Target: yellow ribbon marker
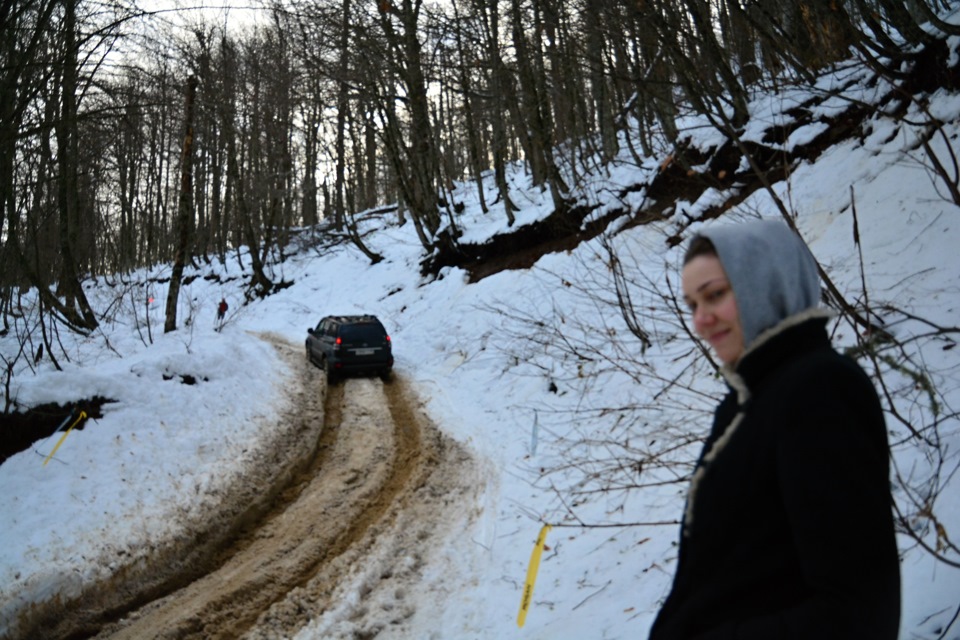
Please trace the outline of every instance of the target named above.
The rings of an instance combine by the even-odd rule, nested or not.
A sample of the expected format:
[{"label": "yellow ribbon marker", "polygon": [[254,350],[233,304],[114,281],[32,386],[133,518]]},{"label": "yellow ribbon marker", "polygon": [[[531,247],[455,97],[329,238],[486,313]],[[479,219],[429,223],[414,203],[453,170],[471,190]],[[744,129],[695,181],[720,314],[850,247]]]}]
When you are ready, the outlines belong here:
[{"label": "yellow ribbon marker", "polygon": [[79,422],[87,417],[87,414],[81,410],[78,417],[71,425],[59,440],[56,445],[44,461],[43,466],[45,466],[62,444],[71,431]]},{"label": "yellow ribbon marker", "polygon": [[530,606],[541,557],[545,542],[546,537],[552,526],[546,523],[541,529],[531,556],[517,621],[518,627],[522,628],[524,626],[526,617]]}]

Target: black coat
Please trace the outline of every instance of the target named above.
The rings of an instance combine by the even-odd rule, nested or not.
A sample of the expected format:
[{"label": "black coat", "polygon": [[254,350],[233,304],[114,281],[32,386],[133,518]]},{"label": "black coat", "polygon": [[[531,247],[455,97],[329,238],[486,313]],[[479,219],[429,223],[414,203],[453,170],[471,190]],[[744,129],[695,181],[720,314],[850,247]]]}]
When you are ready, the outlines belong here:
[{"label": "black coat", "polygon": [[822,317],[787,327],[746,354],[728,379],[733,389],[719,406],[703,453],[708,453],[732,423],[739,422],[705,463],[691,490],[687,518],[682,529],[677,568],[672,590],[653,625],[650,640],[798,640],[896,640],[900,613],[899,561],[894,533],[889,485],[889,450],[881,406],[872,383],[856,363],[832,350]]}]

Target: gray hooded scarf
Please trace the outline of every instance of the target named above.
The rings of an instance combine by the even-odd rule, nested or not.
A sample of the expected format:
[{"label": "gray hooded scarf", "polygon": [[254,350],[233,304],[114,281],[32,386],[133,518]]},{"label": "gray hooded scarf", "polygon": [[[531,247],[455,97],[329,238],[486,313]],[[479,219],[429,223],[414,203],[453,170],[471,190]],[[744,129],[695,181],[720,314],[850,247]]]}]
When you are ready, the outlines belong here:
[{"label": "gray hooded scarf", "polygon": [[[744,342],[744,352],[737,362],[725,364],[720,371],[727,383],[736,391],[739,405],[744,406],[750,397],[750,391],[737,370],[744,356],[787,327],[815,316],[829,317],[830,311],[817,308],[820,292],[817,264],[803,240],[782,221],[765,220],[712,227],[696,234],[711,240],[735,296]],[[723,434],[704,455],[703,464],[697,468],[692,479],[685,516],[685,534],[689,534],[693,519],[693,510],[696,493],[708,466],[720,453],[737,430],[744,416],[740,411]]]},{"label": "gray hooded scarf", "polygon": [[745,348],[749,349],[763,332],[775,327],[783,320],[817,306],[820,299],[820,289],[817,264],[803,240],[783,222],[774,220],[763,220],[708,228],[698,233],[712,242],[735,295],[742,328]]}]

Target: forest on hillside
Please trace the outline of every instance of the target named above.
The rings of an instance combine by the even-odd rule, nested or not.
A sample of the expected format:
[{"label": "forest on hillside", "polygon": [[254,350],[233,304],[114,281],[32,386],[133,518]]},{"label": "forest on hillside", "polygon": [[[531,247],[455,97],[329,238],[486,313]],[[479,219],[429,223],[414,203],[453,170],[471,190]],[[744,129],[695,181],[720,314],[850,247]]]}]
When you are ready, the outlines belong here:
[{"label": "forest on hillside", "polygon": [[[433,4],[417,0],[264,0],[253,21],[234,22],[203,12],[160,11],[133,0],[1,0],[0,19],[0,330],[7,330],[24,288],[40,292],[41,316],[77,332],[95,330],[99,317],[84,295],[83,280],[158,263],[173,264],[166,330],[176,329],[176,297],[185,264],[224,258],[231,247],[249,246],[250,295],[266,295],[278,285],[263,264],[299,227],[315,225],[364,245],[353,221],[356,213],[380,206],[414,225],[426,252],[456,248],[458,204],[449,196],[455,181],[475,181],[483,211],[512,223],[516,206],[509,197],[505,166],[519,161],[560,212],[576,201],[578,179],[628,149],[634,159],[669,155],[683,166],[681,116],[700,113],[732,141],[748,119],[747,100],[753,91],[812,83],[818,71],[835,64],[860,64],[903,88],[903,102],[922,100],[923,90],[955,85],[945,41],[960,29],[941,18],[953,4],[945,0],[804,0],[784,4],[775,0],[456,0]],[[495,175],[495,189],[485,191],[483,175]],[[936,135],[939,123],[930,115],[929,137]]]}]

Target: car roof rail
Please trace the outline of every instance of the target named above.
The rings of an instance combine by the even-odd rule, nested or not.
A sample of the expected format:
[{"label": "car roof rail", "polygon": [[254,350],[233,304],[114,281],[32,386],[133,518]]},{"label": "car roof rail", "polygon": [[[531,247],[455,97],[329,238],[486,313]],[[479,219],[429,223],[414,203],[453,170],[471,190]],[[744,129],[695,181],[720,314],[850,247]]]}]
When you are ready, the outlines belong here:
[{"label": "car roof rail", "polygon": [[332,320],[343,323],[344,322],[357,322],[378,321],[378,318],[372,314],[364,314],[360,315],[337,315],[329,316]]}]

